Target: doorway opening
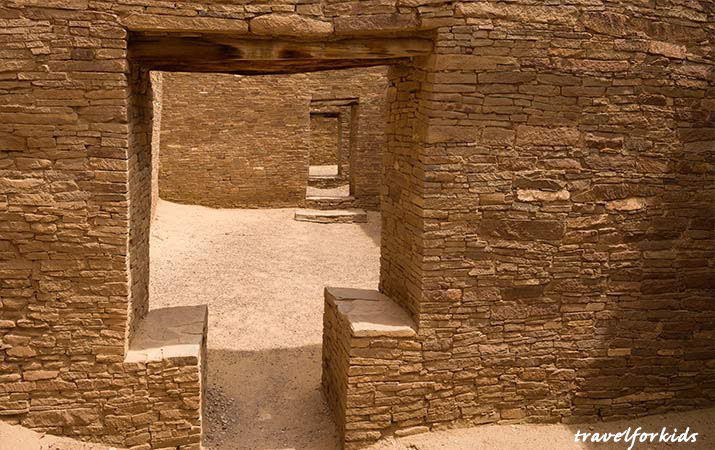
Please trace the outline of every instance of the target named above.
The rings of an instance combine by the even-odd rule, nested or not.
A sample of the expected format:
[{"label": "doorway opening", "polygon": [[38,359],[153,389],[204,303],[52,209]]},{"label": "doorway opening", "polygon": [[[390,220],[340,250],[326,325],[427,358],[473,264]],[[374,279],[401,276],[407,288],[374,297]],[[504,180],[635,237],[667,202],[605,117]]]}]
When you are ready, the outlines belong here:
[{"label": "doorway opening", "polygon": [[[365,223],[328,226],[286,220],[286,208],[267,209],[261,204],[229,206],[167,202],[151,198],[152,167],[159,166],[159,198],[165,161],[171,161],[170,145],[188,144],[186,137],[202,130],[197,102],[183,100],[194,115],[185,119],[185,132],[170,131],[170,109],[165,102],[161,108],[160,153],[152,151],[152,115],[158,111],[149,71],[169,72],[172,78],[181,72],[196,73],[224,72],[226,77],[253,75],[247,79],[336,67],[365,66],[371,67],[407,63],[415,53],[410,40],[404,49],[395,46],[395,37],[376,58],[342,60],[299,58],[295,61],[262,62],[266,66],[247,65],[242,61],[211,59],[211,52],[202,52],[200,61],[176,54],[177,49],[210,44],[214,38],[141,34],[132,38],[132,150],[130,251],[135,258],[131,271],[135,274],[131,306],[135,317],[144,317],[151,301],[153,308],[189,303],[209,303],[208,364],[207,379],[204,383],[204,428],[212,438],[206,442],[216,448],[228,448],[290,444],[315,448],[335,448],[345,427],[338,424],[338,432],[330,425],[328,409],[320,394],[323,287],[334,285],[376,290],[380,277],[381,243],[387,238],[378,212],[368,212]],[[244,135],[232,141],[248,140],[254,155],[276,156],[311,142],[311,117],[320,114],[341,124],[347,120],[346,133],[336,123],[332,138],[348,141],[334,144],[336,176],[348,179],[349,193],[356,199],[364,192],[379,193],[381,181],[359,171],[368,149],[360,149],[357,137],[358,105],[363,105],[361,98],[336,92],[312,94],[306,103],[310,108],[295,127],[304,127],[300,146],[257,146]],[[221,149],[188,145],[188,155],[201,155],[197,163],[184,159],[194,170],[178,177],[201,199],[213,197],[208,186],[185,174],[204,174],[229,166],[238,159]],[[218,185],[241,179],[271,183],[266,164],[249,164],[253,177],[218,176]],[[270,116],[274,108],[257,108],[252,106],[242,108],[255,114],[259,121],[244,121],[253,125]],[[310,145],[305,145],[304,169],[288,168],[309,181]],[[275,128],[266,127],[261,135],[269,142],[275,138]],[[290,428],[303,410],[308,424]],[[382,172],[383,157],[365,166]],[[158,204],[153,226],[148,217],[153,204]],[[344,51],[344,43],[334,42],[325,45]],[[172,91],[164,80],[162,99]],[[210,97],[213,90],[203,88],[198,95]],[[290,42],[284,45],[313,47],[307,43]],[[209,101],[207,110],[216,111],[218,103]],[[207,156],[218,162],[213,167],[205,163]],[[382,42],[376,39],[367,47],[373,49]],[[384,124],[385,116],[369,116]],[[236,43],[246,47],[253,44],[244,40]],[[151,277],[148,276],[151,244]],[[278,40],[269,45],[283,45]]]}]

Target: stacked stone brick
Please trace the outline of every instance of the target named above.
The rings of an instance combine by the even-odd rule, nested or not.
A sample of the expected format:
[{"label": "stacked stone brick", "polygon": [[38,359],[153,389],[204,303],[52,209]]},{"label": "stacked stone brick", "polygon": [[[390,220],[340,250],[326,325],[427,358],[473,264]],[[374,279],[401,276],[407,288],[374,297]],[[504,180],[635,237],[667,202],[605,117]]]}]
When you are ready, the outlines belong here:
[{"label": "stacked stone brick", "polygon": [[[341,180],[349,182],[351,145],[356,165],[353,184],[354,205],[376,209],[379,205],[379,191],[384,143],[384,127],[378,124],[383,117],[386,83],[384,67],[378,67],[293,75],[248,76],[217,74],[167,73],[163,75],[163,116],[159,184],[159,195],[166,200],[216,207],[273,207],[302,206],[305,199],[309,165],[336,165],[340,145],[345,176]],[[354,97],[360,106],[356,110],[355,124],[351,125],[350,108],[313,108],[311,100],[331,100]],[[341,124],[339,128],[336,118],[310,112],[337,113]]]},{"label": "stacked stone brick", "polygon": [[[588,2],[564,0],[552,3],[403,1],[379,5],[362,2],[290,3],[179,2],[72,0],[8,0],[0,8],[0,295],[0,412],[4,420],[60,434],[138,448],[197,447],[195,386],[184,391],[181,371],[167,362],[137,366],[124,362],[128,345],[146,310],[148,219],[151,209],[151,89],[147,69],[188,68],[282,71],[377,64],[365,55],[373,49],[388,69],[386,143],[381,188],[383,220],[380,290],[404,309],[414,324],[413,373],[386,372],[389,384],[420,383],[407,389],[415,409],[361,414],[349,393],[350,372],[340,372],[344,389],[328,390],[328,403],[338,406],[338,417],[358,417],[363,436],[342,422],[349,447],[407,428],[423,430],[490,422],[570,422],[620,418],[713,405],[715,398],[715,332],[713,115],[712,2]],[[292,50],[273,60],[211,59],[213,47],[150,67],[138,60],[132,43],[143,36],[182,44],[269,36],[260,45],[300,45],[314,59]],[[330,56],[349,37],[359,58]],[[347,355],[366,343],[341,337]],[[202,370],[194,360],[185,367],[191,378]],[[373,347],[374,355],[394,356],[383,347]],[[409,366],[395,351],[395,367]],[[160,414],[178,408],[181,419]],[[394,409],[400,395],[385,395]],[[347,336],[346,329],[325,336]],[[174,49],[156,45],[154,53]],[[424,52],[425,38],[434,44]]]},{"label": "stacked stone brick", "polygon": [[338,154],[340,146],[338,138],[342,136],[342,122],[339,116],[334,115],[310,113],[310,139],[311,143],[309,155],[309,165],[338,165]]}]

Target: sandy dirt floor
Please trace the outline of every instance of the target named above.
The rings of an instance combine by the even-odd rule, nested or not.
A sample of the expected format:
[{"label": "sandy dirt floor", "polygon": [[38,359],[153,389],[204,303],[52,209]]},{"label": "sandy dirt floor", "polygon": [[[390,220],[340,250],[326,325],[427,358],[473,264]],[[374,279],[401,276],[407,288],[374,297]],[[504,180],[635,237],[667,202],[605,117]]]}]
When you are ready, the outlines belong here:
[{"label": "sandy dirt floor", "polygon": [[[209,304],[208,368],[208,426],[205,444],[208,449],[255,450],[261,449],[330,450],[338,448],[333,423],[319,392],[323,299],[323,287],[327,285],[376,289],[379,277],[379,215],[371,213],[367,224],[318,224],[293,221],[293,209],[253,210],[218,210],[161,201],[152,227],[150,308],[195,304]],[[614,447],[592,443],[573,443],[576,429],[620,432],[631,426],[659,432],[662,426],[682,428],[689,427],[702,435],[696,444],[671,444],[667,446],[636,444],[636,449],[659,448],[715,449],[715,409],[660,417],[656,416],[629,422],[578,426],[550,425],[488,426],[419,435],[379,443],[372,450],[563,449],[626,449],[622,443]]]}]

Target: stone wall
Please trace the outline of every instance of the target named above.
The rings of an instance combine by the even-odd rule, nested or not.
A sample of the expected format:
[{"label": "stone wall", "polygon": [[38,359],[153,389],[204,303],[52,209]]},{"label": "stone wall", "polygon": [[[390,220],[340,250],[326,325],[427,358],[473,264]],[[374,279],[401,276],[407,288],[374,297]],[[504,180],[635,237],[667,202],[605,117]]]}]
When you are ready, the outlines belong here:
[{"label": "stone wall", "polygon": [[[353,193],[360,204],[376,209],[379,203],[379,184],[384,143],[384,126],[378,123],[383,114],[386,83],[384,68],[364,68],[320,73],[264,76],[247,76],[212,74],[165,73],[159,185],[160,196],[166,200],[217,207],[280,207],[302,205],[308,181],[308,165],[335,164],[336,149],[339,130],[334,119],[311,115],[311,99],[357,98],[362,106],[356,119],[363,130],[355,128],[356,186]],[[316,162],[312,163],[311,142],[316,144]],[[343,133],[349,135],[350,127]]]},{"label": "stone wall", "polygon": [[[316,99],[311,100],[311,117],[322,114],[337,116],[338,128],[337,145],[339,149],[337,154],[338,176],[331,180],[323,179],[326,188],[332,188],[352,182],[354,191],[354,180],[350,176],[350,166],[351,156],[354,157],[359,144],[359,108],[359,99],[355,98],[348,99],[328,99],[324,100]],[[381,162],[383,151],[380,147],[375,153],[374,158],[367,161],[374,162]],[[381,177],[381,167],[373,167],[370,171],[378,170]],[[383,102],[386,89],[381,87]],[[383,148],[385,144],[383,135],[382,144]],[[376,197],[373,192],[370,197]]]},{"label": "stone wall", "polygon": [[383,167],[383,156],[386,151],[385,116],[386,111],[387,67],[376,67],[337,72],[326,71],[310,74],[310,87],[314,104],[321,104],[320,100],[347,99],[357,99],[357,104],[351,105],[349,116],[352,123],[343,127],[344,133],[351,132],[354,136],[348,141],[350,145],[348,167],[350,183],[350,194],[356,198],[355,204],[360,207],[375,210],[380,209],[380,196]]},{"label": "stone wall", "polygon": [[[0,6],[0,291],[0,411],[4,420],[60,434],[142,448],[167,446],[164,436],[175,436],[196,447],[196,383],[177,393],[184,371],[167,360],[139,366],[125,364],[131,334],[143,321],[150,187],[150,87],[146,70],[283,71],[389,63],[388,115],[367,114],[388,126],[384,161],[381,290],[408,312],[415,329],[416,375],[398,374],[397,384],[420,380],[408,425],[423,430],[490,422],[573,422],[620,418],[713,405],[715,398],[715,294],[713,64],[709,41],[714,31],[711,2],[557,2],[547,5],[512,2],[401,3],[398,7],[333,3],[268,3],[257,5],[208,0],[159,8],[150,0],[112,1],[63,0],[48,8],[44,2],[11,0]],[[403,415],[375,416],[380,437],[408,426]],[[377,178],[356,177],[354,192],[378,192]],[[352,97],[356,94],[323,84],[317,96]],[[186,362],[189,380],[199,378],[200,366]],[[370,160],[368,147],[355,154],[353,163]],[[381,127],[359,124],[361,138]],[[374,432],[349,442],[362,444],[378,437]],[[431,56],[425,55],[424,36],[432,38]]]},{"label": "stone wall", "polygon": [[310,113],[310,138],[309,165],[338,165],[339,139],[342,133],[340,117],[332,115],[326,115]]},{"label": "stone wall", "polygon": [[219,74],[179,74],[165,73],[164,78],[164,90],[159,185],[159,196],[165,200],[216,207],[282,207],[299,205],[305,197],[308,174],[308,160],[310,145],[309,93],[299,88],[305,75],[293,75],[247,77]]},{"label": "stone wall", "polygon": [[152,194],[151,215],[152,221],[155,217],[159,195],[159,170],[160,150],[161,120],[163,105],[163,78],[161,72],[154,72],[150,74],[151,79],[153,107],[152,112],[152,138],[151,147],[152,151],[151,166],[151,190]]}]

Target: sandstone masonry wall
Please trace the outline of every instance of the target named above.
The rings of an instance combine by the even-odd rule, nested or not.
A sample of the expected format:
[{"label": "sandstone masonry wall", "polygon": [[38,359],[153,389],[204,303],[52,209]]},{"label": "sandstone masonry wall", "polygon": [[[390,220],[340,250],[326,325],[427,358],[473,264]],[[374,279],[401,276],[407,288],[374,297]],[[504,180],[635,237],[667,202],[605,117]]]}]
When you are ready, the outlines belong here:
[{"label": "sandstone masonry wall", "polygon": [[[166,200],[217,207],[280,207],[301,205],[305,197],[312,141],[317,151],[315,165],[335,164],[335,160],[338,128],[334,119],[316,116],[311,119],[310,99],[358,98],[363,104],[356,119],[361,126],[355,145],[356,168],[354,193],[360,205],[377,208],[379,201],[379,184],[384,143],[384,125],[379,123],[383,114],[386,83],[384,67],[292,75],[246,76],[211,74],[165,73],[159,184],[160,196]],[[310,133],[313,120],[316,133]],[[342,133],[349,135],[350,127]]]},{"label": "sandstone masonry wall", "polygon": [[[408,426],[431,430],[477,423],[593,421],[714,405],[715,397],[715,175],[712,1],[588,2],[563,0],[549,4],[492,1],[439,3],[417,1],[386,5],[338,2],[239,4],[225,1],[179,2],[160,7],[152,0],[113,1],[63,0],[56,2],[9,0],[0,5],[0,388],[0,414],[4,420],[60,434],[145,449],[181,445],[197,447],[197,361],[173,363],[169,357],[150,364],[125,364],[129,339],[143,318],[150,202],[151,87],[146,67],[139,67],[130,44],[142,36],[197,46],[178,62],[194,62],[196,70],[237,63],[228,57],[206,62],[218,50],[206,36],[221,38],[224,51],[238,38],[272,37],[304,48],[280,53],[276,60],[251,60],[254,67],[367,64],[365,60],[330,59],[337,38],[373,39],[350,48],[361,55],[375,47],[386,56],[410,46],[399,37],[428,35],[434,42],[431,56],[390,59],[384,176],[381,290],[408,312],[416,330],[409,361],[418,371],[383,378],[394,386],[412,382],[410,415],[374,416],[354,411],[363,427],[379,430],[348,441],[355,447]],[[355,348],[373,347],[402,367],[405,353],[385,351],[384,345],[354,340]],[[365,175],[354,180],[355,192],[377,192],[378,182]],[[320,85],[325,96],[356,97],[341,86]],[[364,394],[373,403],[383,382],[378,379]],[[383,398],[392,409],[400,405],[399,395]],[[360,137],[379,128],[360,123]],[[352,163],[371,160],[361,149]],[[349,367],[371,366],[351,357]],[[348,407],[347,401],[329,399],[329,404]],[[174,49],[155,45],[154,53]],[[343,329],[327,336],[348,336]]]},{"label": "sandstone masonry wall", "polygon": [[340,118],[335,116],[328,116],[316,114],[310,114],[310,138],[311,144],[309,154],[309,165],[338,165],[339,137],[342,133],[340,122]]},{"label": "sandstone masonry wall", "polygon": [[161,121],[163,105],[163,78],[161,72],[154,72],[150,74],[151,79],[153,107],[152,112],[152,138],[151,147],[152,151],[151,168],[151,220],[155,218],[157,202],[159,198],[159,173],[160,145]]},{"label": "sandstone masonry wall", "polygon": [[308,174],[308,160],[310,145],[309,93],[300,88],[304,75],[244,77],[235,75],[166,73],[164,77],[164,92],[159,183],[159,196],[167,200],[216,207],[282,207],[299,205],[304,200]]}]

